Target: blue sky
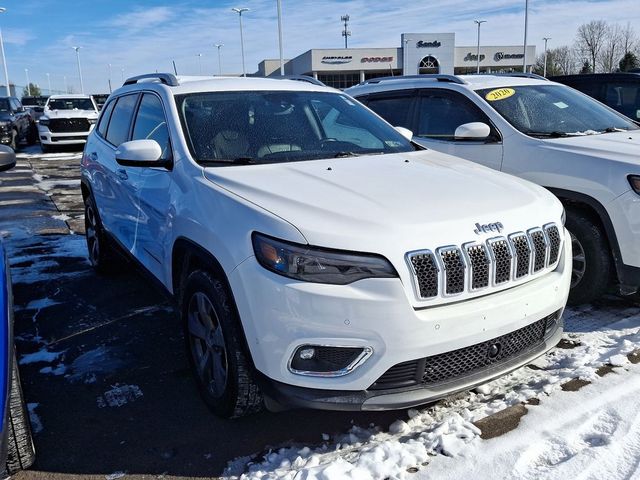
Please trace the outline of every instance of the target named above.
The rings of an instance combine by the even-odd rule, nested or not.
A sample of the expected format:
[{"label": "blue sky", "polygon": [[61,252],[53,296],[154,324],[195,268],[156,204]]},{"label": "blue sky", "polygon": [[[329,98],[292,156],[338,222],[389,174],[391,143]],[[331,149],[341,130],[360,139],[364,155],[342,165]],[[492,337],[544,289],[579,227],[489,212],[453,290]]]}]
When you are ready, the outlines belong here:
[{"label": "blue sky", "polygon": [[[222,43],[223,72],[241,72],[238,18],[229,9],[235,5],[252,9],[243,15],[247,72],[255,71],[260,60],[278,56],[276,0],[193,1],[189,0],[160,1],[147,0],[0,0],[0,5],[8,10],[0,15],[10,79],[18,85],[26,84],[25,67],[29,72],[29,79],[46,90],[48,72],[53,90],[63,90],[63,76],[79,92],[79,82],[73,46],[80,45],[85,92],[108,92],[109,63],[114,87],[120,84],[124,68],[124,77],[156,70],[171,71],[175,59],[180,74],[198,74],[200,57],[203,74],[217,73],[217,55],[214,43]],[[488,45],[517,45],[522,43],[524,1],[488,0],[473,3],[466,0],[316,0],[282,0],[283,8],[285,57],[293,57],[311,48],[338,48],[342,46],[340,16],[347,13],[351,16],[351,47],[382,47],[399,46],[401,32],[455,32],[457,45],[475,45],[476,30],[472,20],[477,18],[489,21],[482,28],[482,43]],[[640,3],[636,0],[585,1],[564,0],[530,0],[529,40],[542,51],[542,37],[552,37],[549,47],[572,43],[577,26],[592,19],[640,26]]]}]

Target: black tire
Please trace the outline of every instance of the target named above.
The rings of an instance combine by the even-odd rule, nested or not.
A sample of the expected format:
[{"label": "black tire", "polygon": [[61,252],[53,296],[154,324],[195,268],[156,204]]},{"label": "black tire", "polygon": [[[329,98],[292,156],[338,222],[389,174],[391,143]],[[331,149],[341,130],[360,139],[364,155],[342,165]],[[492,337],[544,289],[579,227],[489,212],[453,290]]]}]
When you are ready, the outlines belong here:
[{"label": "black tire", "polygon": [[36,144],[38,140],[38,131],[37,126],[34,121],[34,123],[29,124],[29,128],[26,136],[26,140],[28,145],[31,146]]},{"label": "black tire", "polygon": [[12,137],[9,145],[14,151],[15,152],[17,151],[18,139],[18,133],[16,130],[12,130]]},{"label": "black tire", "polygon": [[84,203],[85,231],[89,260],[91,264],[98,273],[105,274],[111,274],[116,273],[122,269],[123,259],[116,251],[104,231],[99,214],[92,196],[88,195],[85,199]]},{"label": "black tire", "polygon": [[254,380],[253,367],[245,350],[243,335],[236,312],[224,284],[207,271],[197,270],[189,274],[182,289],[181,312],[188,357],[202,397],[210,409],[217,415],[224,418],[236,418],[259,412],[263,407],[263,397]]},{"label": "black tire", "polygon": [[572,235],[573,255],[572,284],[569,296],[569,303],[573,305],[588,303],[603,295],[610,283],[612,263],[609,244],[605,234],[598,222],[594,221],[589,215],[579,210],[567,210],[567,216],[566,227]]},{"label": "black tire", "polygon": [[43,153],[48,154],[46,153],[51,153],[54,151],[54,147],[50,145],[45,144],[41,144],[41,148]]},{"label": "black tire", "polygon": [[32,438],[31,427],[29,417],[22,393],[19,373],[15,357],[14,355],[13,363],[7,427],[7,454],[6,467],[7,473],[12,474],[29,467],[34,463],[35,457],[35,450]]}]

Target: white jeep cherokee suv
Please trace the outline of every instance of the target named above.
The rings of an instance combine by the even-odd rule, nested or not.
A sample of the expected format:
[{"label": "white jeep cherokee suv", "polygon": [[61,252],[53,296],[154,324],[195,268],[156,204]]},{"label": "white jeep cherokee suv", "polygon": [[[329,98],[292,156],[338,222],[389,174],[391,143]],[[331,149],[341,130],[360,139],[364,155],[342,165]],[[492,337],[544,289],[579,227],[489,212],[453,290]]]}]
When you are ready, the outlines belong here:
[{"label": "white jeep cherokee suv", "polygon": [[346,94],[317,84],[290,80],[237,78],[179,79],[166,73],[130,78],[106,102],[95,130],[89,136],[82,159],[82,191],[85,203],[87,242],[92,264],[101,272],[115,267],[118,249],[128,253],[178,301],[190,359],[205,402],[220,416],[237,416],[260,409],[264,400],[270,409],[301,406],[329,409],[384,409],[416,406],[486,381],[525,364],[554,346],[561,337],[561,316],[568,296],[571,268],[571,243],[563,224],[563,206],[551,193],[536,185],[451,156],[421,148]]},{"label": "white jeep cherokee suv", "polygon": [[67,145],[80,145],[84,144],[89,133],[94,127],[98,114],[98,109],[92,97],[85,95],[51,95],[44,106],[44,111],[39,120],[38,127],[39,137],[42,149],[45,153],[53,150],[56,146]]},{"label": "white jeep cherokee suv", "polygon": [[609,285],[619,284],[622,293],[633,293],[640,285],[640,130],[633,121],[578,91],[535,75],[509,74],[505,75],[429,75],[372,79],[346,91],[394,125],[403,127],[415,132],[414,141],[428,148],[460,157],[518,176],[542,185],[559,197],[567,210],[567,226],[573,238],[573,274],[570,301],[580,303],[591,301],[601,295]]}]

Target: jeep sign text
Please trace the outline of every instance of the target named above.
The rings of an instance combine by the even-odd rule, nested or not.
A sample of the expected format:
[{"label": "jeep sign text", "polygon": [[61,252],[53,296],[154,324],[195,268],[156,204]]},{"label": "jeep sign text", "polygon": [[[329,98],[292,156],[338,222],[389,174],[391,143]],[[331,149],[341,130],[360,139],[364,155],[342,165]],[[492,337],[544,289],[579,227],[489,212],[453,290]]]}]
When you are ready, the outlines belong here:
[{"label": "jeep sign text", "polygon": [[495,223],[484,224],[482,225],[478,223],[475,224],[475,228],[474,233],[478,234],[491,232],[495,232],[499,233],[505,228],[501,222],[493,222]]}]

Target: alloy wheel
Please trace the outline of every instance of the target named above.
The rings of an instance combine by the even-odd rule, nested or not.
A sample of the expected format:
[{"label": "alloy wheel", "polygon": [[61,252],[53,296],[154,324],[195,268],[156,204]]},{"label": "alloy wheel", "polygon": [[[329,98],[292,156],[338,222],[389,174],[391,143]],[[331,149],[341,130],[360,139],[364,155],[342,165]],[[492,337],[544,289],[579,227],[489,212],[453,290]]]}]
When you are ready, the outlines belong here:
[{"label": "alloy wheel", "polygon": [[585,274],[586,268],[586,260],[585,253],[584,249],[582,245],[575,235],[571,234],[572,247],[573,251],[572,278],[571,276],[571,288],[573,288],[580,283],[583,278]]},{"label": "alloy wheel", "polygon": [[86,208],[85,217],[85,224],[86,238],[89,255],[92,265],[97,265],[99,261],[100,249],[99,237],[97,233],[98,229],[97,218],[92,205],[88,204]]}]

